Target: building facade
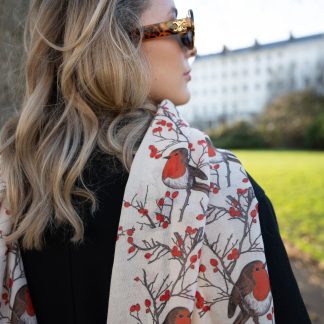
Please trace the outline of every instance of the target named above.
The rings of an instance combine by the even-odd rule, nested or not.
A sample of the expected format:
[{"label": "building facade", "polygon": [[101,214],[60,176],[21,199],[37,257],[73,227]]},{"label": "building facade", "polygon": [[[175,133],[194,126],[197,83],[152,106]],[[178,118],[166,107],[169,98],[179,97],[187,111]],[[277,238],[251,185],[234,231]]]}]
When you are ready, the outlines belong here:
[{"label": "building facade", "polygon": [[220,122],[242,119],[248,119],[260,113],[269,102],[278,95],[315,86],[324,88],[324,33],[304,37],[296,38],[291,35],[288,40],[261,45],[256,40],[253,46],[241,49],[231,50],[224,47],[222,52],[203,56],[198,56],[192,66],[192,81],[188,84],[192,95],[190,101],[187,105],[180,107],[181,112],[188,121],[193,125],[206,128],[215,126]]}]

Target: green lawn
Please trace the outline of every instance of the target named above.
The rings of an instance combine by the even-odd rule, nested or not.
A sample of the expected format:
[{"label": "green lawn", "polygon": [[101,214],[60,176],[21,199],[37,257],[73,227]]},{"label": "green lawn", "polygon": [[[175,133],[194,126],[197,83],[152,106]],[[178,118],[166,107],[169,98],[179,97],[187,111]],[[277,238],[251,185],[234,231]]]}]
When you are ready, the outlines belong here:
[{"label": "green lawn", "polygon": [[319,261],[324,262],[324,152],[300,151],[267,151],[233,150],[241,161],[245,168],[260,185],[264,189],[274,206],[279,224],[282,237],[300,249],[306,252]]}]

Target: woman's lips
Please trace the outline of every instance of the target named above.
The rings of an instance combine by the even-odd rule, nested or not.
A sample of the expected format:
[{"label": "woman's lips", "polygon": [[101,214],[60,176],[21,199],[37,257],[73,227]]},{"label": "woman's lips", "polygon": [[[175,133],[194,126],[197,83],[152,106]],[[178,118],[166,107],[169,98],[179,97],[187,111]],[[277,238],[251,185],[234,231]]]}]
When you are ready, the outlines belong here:
[{"label": "woman's lips", "polygon": [[191,70],[183,74],[186,80],[189,81],[191,80],[191,73],[190,75],[191,71]]}]

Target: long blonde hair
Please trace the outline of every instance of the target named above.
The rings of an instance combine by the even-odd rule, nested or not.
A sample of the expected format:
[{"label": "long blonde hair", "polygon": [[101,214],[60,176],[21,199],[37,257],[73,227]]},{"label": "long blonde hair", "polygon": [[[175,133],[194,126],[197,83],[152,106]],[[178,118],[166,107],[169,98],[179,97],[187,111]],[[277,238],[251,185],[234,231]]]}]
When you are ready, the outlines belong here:
[{"label": "long blonde hair", "polygon": [[[23,248],[28,249],[41,249],[44,244],[43,234],[48,225],[67,223],[75,230],[71,242],[82,242],[84,234],[84,228],[82,220],[73,206],[72,198],[78,196],[91,200],[93,213],[97,207],[94,193],[87,188],[82,180],[82,173],[91,154],[97,145],[103,152],[112,154],[120,160],[128,172],[135,153],[156,111],[156,107],[148,100],[150,87],[148,64],[140,49],[141,42],[132,40],[129,36],[131,30],[140,27],[139,16],[149,5],[149,0],[71,0],[53,1],[33,0],[27,18],[24,39],[26,52],[25,73],[25,94],[21,110],[18,115],[7,121],[0,134],[1,176],[6,185],[6,198],[11,210],[13,232],[5,238],[9,244],[21,239]],[[77,188],[76,181],[80,179],[83,186]]]}]

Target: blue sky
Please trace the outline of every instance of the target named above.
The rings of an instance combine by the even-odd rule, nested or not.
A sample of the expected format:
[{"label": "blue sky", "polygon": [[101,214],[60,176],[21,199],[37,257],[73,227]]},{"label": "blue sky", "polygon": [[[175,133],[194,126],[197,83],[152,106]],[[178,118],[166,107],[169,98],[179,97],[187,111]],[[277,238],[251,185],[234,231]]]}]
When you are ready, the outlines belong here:
[{"label": "blue sky", "polygon": [[290,31],[297,37],[318,33],[324,33],[324,0],[174,0],[179,12],[178,18],[181,18],[185,16],[188,9],[193,9],[195,15],[196,29],[196,44],[199,54],[206,54],[220,51],[225,43],[231,49],[251,46],[256,38],[262,44],[285,39],[288,38]]}]

